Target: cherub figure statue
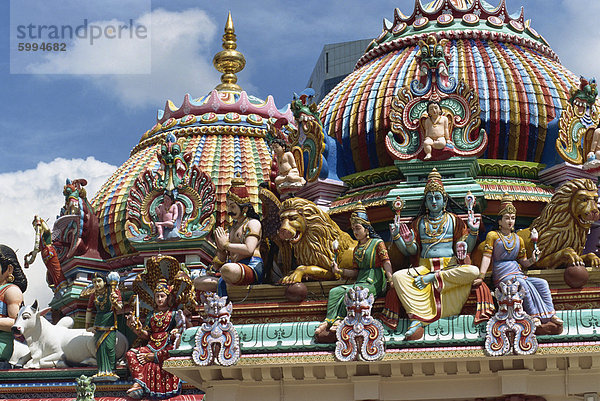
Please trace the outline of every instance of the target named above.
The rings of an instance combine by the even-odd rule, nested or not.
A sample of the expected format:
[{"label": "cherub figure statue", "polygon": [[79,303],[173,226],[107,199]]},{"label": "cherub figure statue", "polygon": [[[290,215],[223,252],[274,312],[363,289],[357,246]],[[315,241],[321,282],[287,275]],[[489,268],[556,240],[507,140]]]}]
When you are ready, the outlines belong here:
[{"label": "cherub figure statue", "polygon": [[155,210],[158,220],[154,224],[158,233],[158,239],[162,241],[165,237],[165,230],[170,232],[174,229],[177,229],[177,221],[181,218],[180,213],[181,204],[177,202],[173,193],[174,192],[165,192],[162,203],[157,206]]},{"label": "cherub figure statue", "polygon": [[299,189],[305,185],[306,181],[300,174],[295,158],[292,152],[291,152],[289,144],[282,139],[277,138],[273,140],[271,146],[274,152],[278,167],[278,174],[275,178],[275,183],[277,190],[280,194],[286,192]]},{"label": "cherub figure statue", "polygon": [[432,148],[440,150],[446,148],[453,148],[452,140],[449,129],[449,119],[443,114],[439,103],[435,101],[430,100],[427,105],[427,113],[426,117],[423,121],[423,128],[425,133],[424,148],[425,155],[424,160],[429,160],[432,156]]}]

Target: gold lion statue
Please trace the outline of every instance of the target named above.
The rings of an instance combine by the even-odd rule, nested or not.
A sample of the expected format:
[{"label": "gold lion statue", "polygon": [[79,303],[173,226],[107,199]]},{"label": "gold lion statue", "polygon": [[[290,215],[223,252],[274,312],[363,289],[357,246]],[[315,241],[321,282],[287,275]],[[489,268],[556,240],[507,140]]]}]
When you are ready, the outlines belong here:
[{"label": "gold lion statue", "polygon": [[593,222],[600,218],[600,212],[598,208],[598,189],[592,180],[578,178],[567,182],[560,187],[552,197],[550,202],[543,210],[540,216],[536,218],[528,229],[521,230],[517,233],[524,241],[528,254],[532,255],[533,243],[530,238],[531,229],[535,228],[539,234],[538,246],[541,252],[539,259],[531,268],[546,269],[552,269],[574,265],[580,265],[596,267],[600,266],[600,258],[593,253],[582,255],[588,233]]},{"label": "gold lion statue", "polygon": [[332,271],[333,261],[337,261],[340,268],[352,268],[353,251],[356,243],[348,234],[342,231],[329,215],[312,202],[301,198],[290,198],[283,202],[280,209],[280,215],[281,225],[279,229],[279,237],[290,244],[294,253],[298,266],[292,273],[282,279],[281,283],[288,284],[301,282],[305,277],[320,280],[331,280],[338,279]]}]

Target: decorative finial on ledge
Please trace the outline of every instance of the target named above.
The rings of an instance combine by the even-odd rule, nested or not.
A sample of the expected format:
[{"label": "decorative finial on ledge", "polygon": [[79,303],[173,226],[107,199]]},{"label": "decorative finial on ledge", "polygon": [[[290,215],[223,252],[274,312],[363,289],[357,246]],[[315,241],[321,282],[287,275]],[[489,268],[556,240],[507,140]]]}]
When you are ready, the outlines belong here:
[{"label": "decorative finial on ledge", "polygon": [[218,71],[224,73],[221,77],[221,84],[217,85],[215,89],[218,90],[223,90],[242,91],[242,89],[237,83],[237,77],[235,74],[241,71],[245,66],[245,59],[243,54],[237,50],[236,37],[233,23],[230,11],[228,17],[224,31],[223,40],[223,50],[216,54],[213,60],[213,64]]}]

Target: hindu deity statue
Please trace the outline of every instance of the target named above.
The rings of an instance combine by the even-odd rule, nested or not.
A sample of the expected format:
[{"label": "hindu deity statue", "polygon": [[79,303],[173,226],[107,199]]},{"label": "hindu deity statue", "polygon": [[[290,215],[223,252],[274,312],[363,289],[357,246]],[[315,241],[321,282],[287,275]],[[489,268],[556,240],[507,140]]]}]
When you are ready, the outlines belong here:
[{"label": "hindu deity statue", "polygon": [[354,248],[352,269],[340,268],[334,260],[333,273],[345,278],[354,278],[356,283],[349,285],[342,285],[334,288],[329,291],[326,320],[318,326],[315,332],[316,337],[327,331],[334,332],[347,314],[344,298],[349,289],[359,286],[366,289],[376,298],[384,295],[389,285],[392,285],[392,268],[387,249],[383,241],[373,228],[363,205],[359,202],[350,219],[352,231],[359,244]]},{"label": "hindu deity statue", "polygon": [[536,326],[551,321],[562,328],[562,321],[556,315],[548,283],[543,278],[529,277],[524,274],[521,267],[527,268],[538,261],[541,251],[535,246],[532,256],[527,258],[523,239],[514,232],[514,228],[517,210],[506,193],[502,198],[501,209],[498,214],[498,230],[489,232],[483,245],[483,255],[481,263],[479,277],[474,281],[474,285],[480,285],[491,264],[494,286],[498,287],[500,283],[505,283],[516,280],[525,291],[525,296],[523,300],[523,308],[533,319]]},{"label": "hindu deity statue", "polygon": [[271,146],[277,162],[278,172],[274,180],[277,189],[280,194],[287,191],[291,191],[300,189],[306,184],[306,180],[301,176],[293,153],[291,152],[289,144],[282,139],[273,139]]},{"label": "hindu deity statue", "polygon": [[127,363],[135,384],[127,390],[127,396],[138,399],[145,395],[154,398],[169,398],[179,393],[181,389],[181,383],[179,378],[167,372],[162,369],[163,362],[169,358],[169,351],[174,348],[174,343],[177,330],[176,312],[171,309],[170,302],[172,289],[165,278],[159,280],[154,288],[154,309],[147,317],[143,326],[136,315],[127,315],[127,325],[132,328],[136,335],[148,343],[144,346],[130,349],[126,355]]},{"label": "hindu deity statue", "polygon": [[262,229],[258,214],[254,210],[244,181],[239,175],[233,178],[231,186],[227,193],[226,201],[228,214],[232,219],[233,223],[228,232],[222,227],[217,227],[214,232],[217,249],[217,253],[213,260],[212,268],[220,273],[220,278],[202,277],[202,280],[195,280],[196,289],[206,291],[217,291],[220,296],[227,295],[227,285],[246,285],[263,282],[263,261],[261,257],[259,248],[262,235]]},{"label": "hindu deity statue", "polygon": [[[92,281],[93,285],[89,299],[85,319],[85,326],[87,331],[94,333],[94,337],[96,348],[96,356],[98,371],[93,377],[93,381],[115,381],[119,379],[118,375],[114,372],[116,361],[116,354],[115,349],[117,334],[117,313],[123,309],[123,305],[120,292],[115,285],[108,286],[107,279],[103,276],[96,274]],[[92,326],[92,315],[95,314],[94,320]]]},{"label": "hindu deity statue", "polygon": [[423,125],[425,133],[424,146],[425,155],[424,160],[430,159],[432,156],[432,148],[438,149],[453,148],[452,141],[449,129],[449,120],[442,112],[439,102],[430,100],[427,105],[427,116],[423,121]]},{"label": "hindu deity statue", "polygon": [[27,279],[23,273],[14,251],[6,245],[0,245],[0,362],[5,362],[9,360],[13,353],[13,348],[14,340],[12,330],[14,324],[23,300],[23,294],[27,287]]},{"label": "hindu deity statue", "polygon": [[429,174],[424,193],[425,212],[413,220],[411,229],[404,223],[392,223],[390,229],[395,244],[403,254],[414,258],[413,267],[395,272],[392,278],[397,295],[411,321],[405,337],[411,340],[420,328],[441,318],[457,315],[460,311],[469,294],[472,282],[478,277],[479,269],[475,266],[463,263],[467,253],[473,250],[477,238],[480,222],[473,214],[469,213],[467,228],[462,220],[454,214],[446,211],[448,196],[444,188],[440,174],[435,169]]},{"label": "hindu deity statue", "polygon": [[25,269],[34,262],[37,254],[41,252],[43,261],[47,269],[47,282],[53,289],[55,293],[66,286],[66,279],[63,273],[57,251],[52,244],[52,233],[46,222],[36,214],[32,222],[36,235],[34,249],[26,255],[24,265]]}]

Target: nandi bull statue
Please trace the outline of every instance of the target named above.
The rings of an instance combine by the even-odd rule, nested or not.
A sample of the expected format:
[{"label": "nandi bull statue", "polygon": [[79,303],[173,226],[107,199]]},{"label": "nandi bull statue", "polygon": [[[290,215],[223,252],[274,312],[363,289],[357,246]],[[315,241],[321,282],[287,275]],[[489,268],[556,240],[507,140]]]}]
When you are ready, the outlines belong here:
[{"label": "nandi bull statue", "polygon": [[498,300],[499,308],[498,312],[488,321],[485,348],[486,353],[490,356],[496,356],[505,355],[511,352],[520,355],[527,355],[534,354],[538,348],[538,343],[535,333],[535,326],[533,318],[525,312],[522,305],[523,299],[526,294],[525,290],[517,280],[510,280],[506,282],[500,282],[495,291],[495,296]]},{"label": "nandi bull statue", "polygon": [[[93,333],[88,332],[84,329],[72,329],[72,318],[64,318],[55,326],[40,314],[37,299],[32,305],[22,306],[12,329],[13,333],[24,335],[32,357],[23,367],[32,369],[56,367],[63,367],[69,364],[95,366],[97,363],[95,358],[96,352],[96,347]],[[124,334],[117,332],[116,351],[117,360],[124,356],[128,348],[128,342]]]},{"label": "nandi bull statue", "polygon": [[347,315],[342,323],[338,328],[336,332],[337,341],[335,351],[335,356],[338,361],[350,361],[358,359],[369,361],[373,361],[381,359],[385,354],[383,331],[384,330],[382,324],[371,316],[371,310],[374,300],[373,295],[369,293],[368,289],[357,286],[347,290],[344,301],[347,308]]},{"label": "nandi bull statue", "polygon": [[214,364],[225,366],[230,366],[236,364],[240,357],[240,347],[238,334],[230,320],[232,309],[232,303],[227,301],[227,297],[220,297],[216,294],[210,292],[202,296],[206,318],[205,322],[200,326],[196,334],[195,341],[195,345],[192,357],[195,363],[202,366]]}]

